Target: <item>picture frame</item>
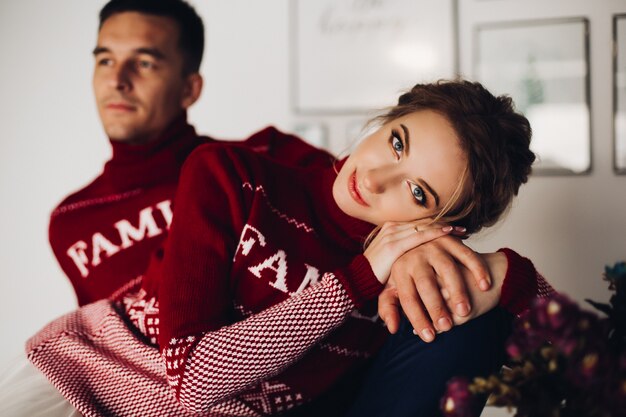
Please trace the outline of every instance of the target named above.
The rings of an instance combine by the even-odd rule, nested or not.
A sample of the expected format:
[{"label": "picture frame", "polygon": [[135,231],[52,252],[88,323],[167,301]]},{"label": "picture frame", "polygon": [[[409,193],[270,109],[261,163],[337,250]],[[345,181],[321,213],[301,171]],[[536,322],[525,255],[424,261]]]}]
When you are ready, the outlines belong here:
[{"label": "picture frame", "polygon": [[613,16],[613,40],[614,44],[613,53],[613,148],[614,155],[613,162],[614,173],[621,175],[626,174],[626,14],[619,14]]},{"label": "picture frame", "polygon": [[517,109],[529,119],[533,132],[531,148],[538,156],[533,168],[533,172],[540,175],[577,175],[588,174],[591,170],[591,114],[590,91],[589,36],[589,20],[581,17],[490,23],[477,25],[475,29],[475,77],[495,94],[506,94],[512,97]]},{"label": "picture frame", "polygon": [[418,82],[453,77],[457,72],[457,0],[295,0],[290,3],[291,23],[291,85],[293,109],[296,114],[346,114],[361,113],[394,104],[399,94]]}]

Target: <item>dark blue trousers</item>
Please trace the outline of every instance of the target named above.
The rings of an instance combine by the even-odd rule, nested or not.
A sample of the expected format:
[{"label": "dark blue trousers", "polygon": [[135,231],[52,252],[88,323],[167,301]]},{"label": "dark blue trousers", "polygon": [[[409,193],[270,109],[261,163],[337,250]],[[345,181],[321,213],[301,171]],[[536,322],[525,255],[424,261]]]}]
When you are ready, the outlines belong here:
[{"label": "dark blue trousers", "polygon": [[425,343],[412,333],[412,325],[404,318],[397,334],[390,337],[376,358],[365,379],[364,385],[347,416],[352,417],[376,417],[381,416],[406,417],[431,417],[440,415],[439,407],[440,399],[444,393],[446,382],[454,376],[465,376],[469,378],[484,376],[498,371],[504,362],[505,358],[504,344],[511,332],[512,316],[500,308],[496,308],[488,313],[461,326],[456,326],[452,330],[438,335],[433,343]]}]

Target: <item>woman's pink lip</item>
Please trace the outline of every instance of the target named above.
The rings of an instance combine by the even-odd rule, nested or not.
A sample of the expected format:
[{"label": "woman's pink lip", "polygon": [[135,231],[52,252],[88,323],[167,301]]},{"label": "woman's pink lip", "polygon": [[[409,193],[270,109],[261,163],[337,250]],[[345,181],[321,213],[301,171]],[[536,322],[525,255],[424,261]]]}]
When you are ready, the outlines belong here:
[{"label": "woman's pink lip", "polygon": [[348,188],[349,192],[353,199],[358,203],[366,207],[369,207],[369,204],[364,200],[359,192],[356,177],[356,171],[349,177]]}]

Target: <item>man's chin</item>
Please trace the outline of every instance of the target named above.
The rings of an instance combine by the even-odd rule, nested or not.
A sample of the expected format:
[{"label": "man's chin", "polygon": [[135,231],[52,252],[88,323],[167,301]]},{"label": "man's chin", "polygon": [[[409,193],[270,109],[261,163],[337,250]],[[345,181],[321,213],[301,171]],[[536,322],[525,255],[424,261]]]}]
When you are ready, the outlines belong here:
[{"label": "man's chin", "polygon": [[123,125],[110,125],[105,127],[105,131],[107,135],[112,141],[116,142],[132,144],[139,144],[148,141],[147,135],[139,130],[129,126]]}]

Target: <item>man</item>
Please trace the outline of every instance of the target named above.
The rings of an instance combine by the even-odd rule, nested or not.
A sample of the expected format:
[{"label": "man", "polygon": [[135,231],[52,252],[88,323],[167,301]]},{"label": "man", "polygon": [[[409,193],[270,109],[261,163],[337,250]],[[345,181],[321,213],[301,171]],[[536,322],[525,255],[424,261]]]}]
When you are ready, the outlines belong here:
[{"label": "man", "polygon": [[[93,52],[95,60],[93,88],[99,115],[104,129],[111,141],[113,156],[105,165],[102,174],[87,186],[64,199],[50,216],[49,239],[55,255],[74,288],[80,306],[111,295],[140,276],[146,269],[150,256],[165,238],[172,216],[172,204],[180,168],[188,154],[197,146],[214,139],[198,136],[186,119],[186,110],[200,97],[203,81],[199,72],[204,46],[204,29],[202,21],[193,8],[181,0],[152,1],[138,0],[111,0],[101,11],[97,44]],[[269,128],[256,134],[242,144],[274,157],[295,164],[330,163],[329,155],[308,145],[302,141]]]}]

